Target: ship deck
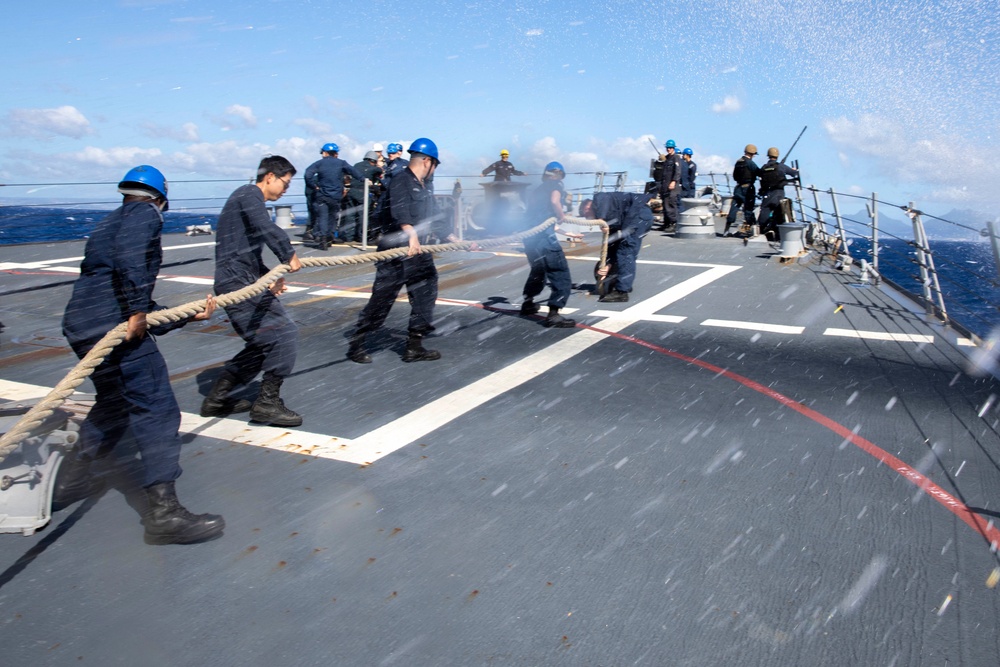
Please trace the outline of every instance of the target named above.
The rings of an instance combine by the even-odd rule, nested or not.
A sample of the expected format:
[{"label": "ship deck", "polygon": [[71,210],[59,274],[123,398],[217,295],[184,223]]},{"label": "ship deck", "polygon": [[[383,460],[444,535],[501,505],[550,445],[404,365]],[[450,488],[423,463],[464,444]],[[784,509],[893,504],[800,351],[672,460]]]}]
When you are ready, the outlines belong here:
[{"label": "ship deck", "polygon": [[[124,447],[106,493],[61,511],[35,536],[0,535],[0,662],[12,665],[574,665],[988,665],[1000,661],[1000,602],[989,578],[995,570],[1000,463],[996,406],[1000,382],[975,370],[973,344],[890,289],[860,283],[817,252],[783,263],[768,244],[726,238],[680,239],[654,232],[647,237],[630,303],[599,303],[591,291],[596,242],[566,248],[578,288],[569,302],[579,326],[555,331],[516,313],[527,268],[519,248],[441,255],[437,332],[424,343],[443,355],[436,363],[401,362],[409,306],[397,303],[384,330],[371,339],[374,363],[360,366],[345,359],[346,337],[371,287],[372,266],[307,269],[288,277],[293,291],[282,297],[300,328],[297,368],[282,390],[287,404],[305,417],[298,430],[249,425],[244,419],[202,419],[197,410],[221,363],[242,347],[223,314],[158,338],[184,417],[180,498],[189,509],[224,514],[228,528],[220,539],[192,546],[147,546],[142,541],[134,453]],[[55,385],[77,361],[60,334],[60,321],[84,247],[80,241],[0,248],[0,398],[27,398]],[[214,270],[212,237],[167,237],[156,299],[176,306],[206,293]]]}]

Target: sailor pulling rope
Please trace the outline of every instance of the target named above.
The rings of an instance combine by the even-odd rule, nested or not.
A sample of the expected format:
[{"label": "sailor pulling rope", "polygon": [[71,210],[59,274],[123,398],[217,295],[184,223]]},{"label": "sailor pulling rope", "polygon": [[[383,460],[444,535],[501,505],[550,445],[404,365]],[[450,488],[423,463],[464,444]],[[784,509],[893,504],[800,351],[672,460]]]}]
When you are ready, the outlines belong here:
[{"label": "sailor pulling rope", "polygon": [[[122,322],[106,334],[49,393],[27,412],[21,418],[8,432],[0,436],[0,463],[10,455],[21,441],[33,435],[33,430],[44,422],[102,362],[111,351],[125,339],[128,322]],[[531,229],[509,236],[472,242],[466,241],[420,247],[419,253],[441,253],[493,247],[515,243],[542,232],[555,224],[557,220],[553,217]],[[350,256],[305,258],[300,260],[303,267],[320,267],[363,264],[408,256],[409,248],[404,247]],[[282,263],[250,286],[216,297],[218,307],[225,307],[245,301],[264,292],[290,269],[288,265]],[[203,299],[172,308],[150,312],[146,317],[150,327],[189,318],[205,310],[207,300]],[[602,229],[601,266],[606,266],[609,231],[606,221],[567,217],[564,222],[588,226],[598,226]]]}]

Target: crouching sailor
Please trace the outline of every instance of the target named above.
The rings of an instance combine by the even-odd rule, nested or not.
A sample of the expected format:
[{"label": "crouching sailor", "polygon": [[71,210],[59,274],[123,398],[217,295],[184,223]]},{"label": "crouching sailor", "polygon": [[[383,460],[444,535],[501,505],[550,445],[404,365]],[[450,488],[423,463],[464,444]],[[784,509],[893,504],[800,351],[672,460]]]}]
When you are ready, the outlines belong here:
[{"label": "crouching sailor", "polygon": [[649,231],[653,222],[652,212],[648,204],[651,194],[608,192],[595,194],[593,200],[587,199],[581,202],[579,211],[582,218],[601,219],[608,223],[610,230],[608,251],[609,263],[597,271],[599,275],[607,277],[607,291],[598,300],[604,302],[628,302],[636,273],[637,258],[641,248],[643,238]]},{"label": "crouching sailor", "polygon": [[[63,507],[100,490],[89,470],[94,459],[108,455],[129,428],[140,452],[148,507],[143,519],[147,544],[193,543],[221,535],[225,525],[222,516],[211,514],[194,515],[181,505],[175,493],[175,481],[181,474],[179,459],[181,444],[178,434],[181,414],[170,385],[167,367],[152,336],[147,335],[146,314],[158,308],[151,297],[162,259],[161,239],[162,211],[168,210],[167,183],[159,170],[143,165],[130,170],[119,185],[119,192],[124,195],[122,206],[99,222],[87,242],[79,276],[64,315],[63,332],[75,353],[82,359],[108,331],[123,321],[129,322],[125,338],[90,375],[97,392],[95,404],[81,426],[79,445],[73,457],[63,462],[54,492],[54,506]],[[206,310],[190,320],[207,320],[216,306],[213,297],[209,296]],[[150,329],[148,333],[161,334],[187,323],[183,321]]]},{"label": "crouching sailor", "polygon": [[[289,427],[302,425],[302,417],[285,406],[280,396],[280,388],[293,369],[297,354],[297,329],[277,297],[285,290],[284,278],[279,278],[268,290],[243,302],[225,307],[235,332],[245,341],[244,349],[227,362],[201,406],[201,416],[223,416],[249,408],[251,421],[272,425]],[[265,202],[278,200],[282,197],[297,170],[282,156],[270,156],[262,159],[258,168],[256,183],[242,186],[233,192],[222,209],[217,226],[215,285],[216,295],[235,291],[254,283],[269,271],[262,261],[262,248],[265,244],[283,264],[288,264],[292,273],[302,267],[286,233],[273,222],[267,212]],[[259,394],[252,406],[230,399],[229,394],[236,386],[250,383],[262,370],[263,374]]]}]

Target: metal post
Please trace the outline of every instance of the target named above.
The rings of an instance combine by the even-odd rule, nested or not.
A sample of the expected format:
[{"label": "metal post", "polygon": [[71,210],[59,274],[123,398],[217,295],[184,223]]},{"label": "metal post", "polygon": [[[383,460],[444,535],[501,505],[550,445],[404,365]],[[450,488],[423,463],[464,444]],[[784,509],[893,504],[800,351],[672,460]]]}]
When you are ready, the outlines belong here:
[{"label": "metal post", "polygon": [[836,198],[836,194],[832,187],[827,191],[830,194],[834,210],[834,214],[836,222],[837,233],[842,245],[844,249],[844,253],[850,256],[850,252],[848,247],[842,219],[841,215],[840,215],[838,202]]},{"label": "metal post", "polygon": [[818,196],[818,191],[814,185],[811,185],[807,188],[813,193],[814,199],[814,207],[815,215],[819,230],[822,237],[825,242],[829,235],[825,227],[825,223],[819,201]]},{"label": "metal post", "polygon": [[987,222],[987,227],[989,232],[996,270],[1000,276],[1000,228],[1000,222],[993,220]]},{"label": "metal post", "polygon": [[361,244],[363,249],[367,250],[368,246],[367,241],[368,237],[369,219],[369,204],[368,206],[370,182],[367,178],[364,181],[362,223],[362,239]]},{"label": "metal post", "polygon": [[926,267],[925,272],[922,274],[927,283],[927,296],[929,305],[935,300],[940,310],[942,319],[947,322],[948,317],[941,288],[939,282],[932,251],[929,246],[929,241],[919,211],[913,210],[915,233],[919,235],[918,240]]},{"label": "metal post", "polygon": [[872,264],[874,269],[876,285],[880,282],[881,276],[879,269],[879,255],[880,251],[879,244],[879,231],[878,218],[877,193],[873,192],[868,211],[872,221]]}]

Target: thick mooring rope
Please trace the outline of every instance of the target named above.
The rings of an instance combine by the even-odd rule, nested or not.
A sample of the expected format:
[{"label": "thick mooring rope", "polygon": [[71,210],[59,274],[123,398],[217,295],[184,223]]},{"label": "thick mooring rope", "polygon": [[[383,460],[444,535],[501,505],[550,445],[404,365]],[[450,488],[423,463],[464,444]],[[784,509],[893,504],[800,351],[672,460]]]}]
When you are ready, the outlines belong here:
[{"label": "thick mooring rope", "polygon": [[[34,435],[33,430],[45,421],[103,361],[111,351],[125,339],[127,322],[123,322],[108,332],[49,393],[22,416],[12,428],[0,437],[0,463],[26,438]],[[474,247],[485,248],[511,244],[542,232],[557,223],[554,217],[529,230],[500,238],[422,246],[418,253],[439,253],[470,250]],[[300,258],[303,267],[325,267],[343,265],[357,265],[409,256],[409,247],[401,247],[382,251],[346,256]],[[289,265],[280,264],[251,285],[216,297],[217,306],[224,308],[247,300],[263,293],[289,270]],[[150,327],[186,319],[206,310],[206,300],[202,299],[175,307],[148,313],[146,319]],[[566,217],[564,221],[575,224],[601,227],[603,235],[602,244],[601,267],[606,261],[609,230],[605,221]]]}]

